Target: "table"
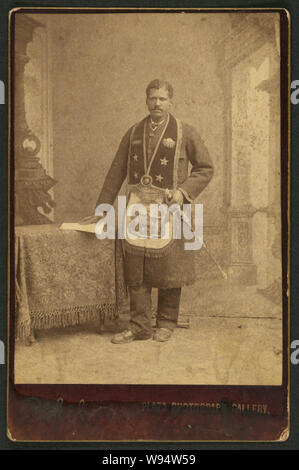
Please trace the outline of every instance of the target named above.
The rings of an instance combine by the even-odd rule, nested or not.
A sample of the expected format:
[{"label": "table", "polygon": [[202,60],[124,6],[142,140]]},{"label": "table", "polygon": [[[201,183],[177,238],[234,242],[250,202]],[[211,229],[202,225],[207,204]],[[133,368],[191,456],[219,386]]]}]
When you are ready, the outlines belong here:
[{"label": "table", "polygon": [[123,254],[120,240],[99,240],[93,233],[60,230],[58,225],[51,225],[21,226],[15,228],[15,299],[16,303],[15,316],[15,338],[26,339],[30,338],[34,330],[56,327],[65,327],[90,321],[104,322],[105,318],[116,318],[122,306],[126,301],[127,296],[124,273]]}]

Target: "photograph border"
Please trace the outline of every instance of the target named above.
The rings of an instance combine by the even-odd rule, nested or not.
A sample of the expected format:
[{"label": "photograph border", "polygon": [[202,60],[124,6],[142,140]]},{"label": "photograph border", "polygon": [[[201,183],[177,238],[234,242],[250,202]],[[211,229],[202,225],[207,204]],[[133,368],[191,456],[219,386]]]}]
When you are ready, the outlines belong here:
[{"label": "photograph border", "polygon": [[[148,427],[155,426],[158,415],[163,416],[163,424],[165,428],[165,439],[158,439],[159,442],[266,442],[285,441],[288,437],[289,422],[290,366],[289,354],[290,338],[290,309],[288,291],[289,287],[290,261],[290,133],[290,13],[284,8],[131,8],[33,7],[21,7],[10,10],[9,33],[9,205],[8,217],[9,221],[9,262],[8,266],[9,292],[8,348],[7,389],[8,402],[7,411],[8,426],[10,438],[23,442],[129,442],[136,441],[156,442],[156,438],[134,438],[142,415]],[[128,13],[174,13],[183,11],[191,13],[253,12],[280,12],[281,36],[281,204],[282,236],[283,323],[283,386],[179,385],[55,385],[51,384],[37,385],[14,385],[14,268],[14,223],[14,162],[13,145],[14,133],[13,129],[14,115],[14,83],[13,76],[14,19],[16,13]],[[28,428],[24,428],[24,418],[20,419],[20,410],[31,415],[37,404],[27,399],[34,398],[39,400],[38,410],[42,410],[46,401],[48,408],[59,406],[63,420],[72,419],[70,410],[78,416],[78,409],[74,404],[86,403],[107,404],[115,410],[116,425],[118,412],[127,415],[136,428],[131,431],[127,427],[128,439],[114,440],[112,435],[114,430],[110,420],[105,430],[108,439],[79,438],[78,433],[75,439],[68,435],[61,439],[24,439],[24,435],[29,435]],[[142,404],[150,402],[159,403],[211,401],[219,401],[219,396],[223,407],[221,414],[206,412],[202,414],[223,428],[218,430],[224,437],[220,439],[201,438],[197,439],[184,438],[184,431],[181,426],[177,440],[167,437],[166,430],[172,419],[171,410],[151,407],[147,411]],[[274,430],[267,428],[266,417],[249,414],[245,416],[235,415],[231,412],[230,403],[242,400],[245,392],[249,401],[261,398],[266,394],[269,407],[275,411],[273,416]],[[81,406],[80,415],[83,437],[89,432],[86,427],[90,426],[90,417],[94,415]],[[198,419],[199,415],[187,408],[174,417],[181,423]],[[257,439],[240,439],[236,436],[245,425],[247,429],[255,425]],[[45,435],[48,423],[39,423],[41,435]],[[281,433],[279,438],[275,437],[280,428]],[[265,424],[269,437],[265,437]],[[65,414],[63,407],[69,408]],[[88,429],[94,430],[92,426]]]}]

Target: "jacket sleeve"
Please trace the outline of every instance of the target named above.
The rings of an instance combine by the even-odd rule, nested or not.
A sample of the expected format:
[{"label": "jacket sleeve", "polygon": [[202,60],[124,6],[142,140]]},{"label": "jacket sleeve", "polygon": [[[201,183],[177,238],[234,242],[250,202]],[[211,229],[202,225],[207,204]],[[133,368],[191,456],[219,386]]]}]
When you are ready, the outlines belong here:
[{"label": "jacket sleeve", "polygon": [[213,175],[213,165],[208,150],[203,141],[194,128],[188,125],[184,124],[183,131],[186,154],[192,166],[191,173],[184,182],[179,185],[179,188],[185,197],[189,202],[193,202],[196,197],[200,194],[210,181]]},{"label": "jacket sleeve", "polygon": [[116,198],[127,175],[127,166],[129,146],[131,129],[129,129],[122,139],[113,161],[109,170],[106,176],[104,183],[97,201],[96,206],[104,203],[113,205]]}]

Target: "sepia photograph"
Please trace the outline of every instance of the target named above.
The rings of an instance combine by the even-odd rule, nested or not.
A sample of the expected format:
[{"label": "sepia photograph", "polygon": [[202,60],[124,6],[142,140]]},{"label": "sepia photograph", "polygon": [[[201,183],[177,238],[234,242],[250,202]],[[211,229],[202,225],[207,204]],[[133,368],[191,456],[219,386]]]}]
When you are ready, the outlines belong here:
[{"label": "sepia photograph", "polygon": [[139,11],[113,12],[60,12],[54,9],[46,12],[14,11],[12,80],[13,86],[13,143],[12,172],[13,224],[11,312],[14,384],[26,384],[282,386],[283,380],[283,308],[281,150],[281,13],[270,11],[165,12]]}]

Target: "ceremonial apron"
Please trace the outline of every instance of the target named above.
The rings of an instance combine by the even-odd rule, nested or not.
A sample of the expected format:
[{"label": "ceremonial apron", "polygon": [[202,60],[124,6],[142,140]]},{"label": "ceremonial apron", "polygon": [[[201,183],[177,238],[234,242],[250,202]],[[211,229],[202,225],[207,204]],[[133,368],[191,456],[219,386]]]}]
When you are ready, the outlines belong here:
[{"label": "ceremonial apron", "polygon": [[[142,254],[147,257],[162,257],[167,255],[173,244],[173,223],[175,215],[171,211],[166,214],[159,212],[154,213],[150,210],[153,204],[162,204],[166,207],[165,202],[169,193],[177,188],[177,174],[178,160],[181,152],[182,134],[180,121],[169,114],[150,158],[148,158],[146,144],[146,133],[148,118],[146,118],[136,125],[132,130],[130,138],[127,175],[127,199],[126,232],[125,251],[134,254]],[[136,223],[132,225],[136,215],[132,209],[137,204],[142,204],[143,213],[138,213],[138,229],[136,232]],[[155,226],[155,235],[150,231]],[[166,222],[162,229],[162,221]]]}]

